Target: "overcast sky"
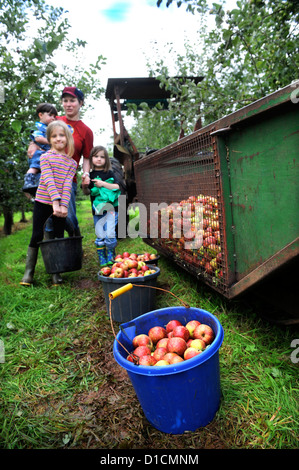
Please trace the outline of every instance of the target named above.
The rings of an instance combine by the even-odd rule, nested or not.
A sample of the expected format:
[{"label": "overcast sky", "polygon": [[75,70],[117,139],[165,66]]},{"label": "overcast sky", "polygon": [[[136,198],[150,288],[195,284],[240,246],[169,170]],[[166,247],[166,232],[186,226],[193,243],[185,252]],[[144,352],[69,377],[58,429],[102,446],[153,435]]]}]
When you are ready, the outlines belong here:
[{"label": "overcast sky", "polygon": [[[107,65],[103,67],[99,78],[103,87],[106,88],[108,78],[135,77],[148,77],[147,60],[151,59],[152,64],[163,56],[166,60],[171,73],[176,73],[171,69],[172,63],[168,53],[169,48],[168,43],[173,43],[177,52],[183,52],[185,39],[190,38],[195,35],[199,28],[199,17],[186,12],[186,7],[183,5],[177,9],[176,2],[168,8],[156,6],[156,0],[101,0],[97,3],[93,0],[47,0],[48,4],[62,7],[69,12],[68,17],[69,22],[72,26],[74,37],[87,41],[88,45],[85,49],[87,63],[95,61],[99,54],[107,58]],[[112,126],[110,111],[107,101],[103,98],[96,106],[95,112],[84,115],[84,122],[92,128],[96,137],[96,144],[106,145],[111,144]],[[105,128],[107,132],[99,135],[99,128]],[[126,127],[130,127],[125,119]]]}]

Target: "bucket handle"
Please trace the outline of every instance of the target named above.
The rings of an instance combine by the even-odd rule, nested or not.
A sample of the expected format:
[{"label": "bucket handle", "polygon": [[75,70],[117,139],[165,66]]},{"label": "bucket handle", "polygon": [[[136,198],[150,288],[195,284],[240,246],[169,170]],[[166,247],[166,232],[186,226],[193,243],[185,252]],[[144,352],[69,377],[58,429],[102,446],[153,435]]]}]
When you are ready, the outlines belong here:
[{"label": "bucket handle", "polygon": [[[75,229],[73,224],[71,220],[68,217],[68,222],[67,222],[69,226],[72,231],[72,235],[69,234],[69,235],[71,238],[75,237]],[[46,226],[47,223],[52,216],[54,214],[51,214],[47,219],[44,224],[43,228],[43,232],[45,230]],[[66,218],[67,220],[67,217]],[[65,229],[66,231],[66,228]]]},{"label": "bucket handle", "polygon": [[139,357],[134,354],[135,353],[130,353],[121,342],[117,339],[113,324],[111,310],[111,305],[112,300],[135,287],[141,287],[152,288],[166,292],[172,295],[178,299],[186,308],[190,308],[190,305],[188,304],[177,296],[172,292],[165,289],[154,286],[145,285],[141,284],[135,284],[129,283],[109,293],[109,314],[112,331],[115,339],[119,344],[125,350],[128,355],[132,357],[134,364],[139,365]]}]

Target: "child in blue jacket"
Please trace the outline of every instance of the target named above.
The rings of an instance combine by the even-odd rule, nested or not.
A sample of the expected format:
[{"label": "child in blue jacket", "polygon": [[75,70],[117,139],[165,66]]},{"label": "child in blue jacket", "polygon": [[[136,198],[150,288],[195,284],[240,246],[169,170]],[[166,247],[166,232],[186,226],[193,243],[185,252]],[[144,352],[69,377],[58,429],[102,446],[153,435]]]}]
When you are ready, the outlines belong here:
[{"label": "child in blue jacket", "polygon": [[56,108],[52,105],[48,103],[42,103],[37,106],[36,113],[39,119],[40,120],[35,122],[35,128],[32,133],[31,138],[39,147],[35,152],[31,158],[29,158],[29,168],[24,178],[24,182],[23,191],[32,197],[35,196],[36,191],[39,183],[40,175],[40,156],[51,148],[46,138],[47,126],[56,119],[57,113]]}]

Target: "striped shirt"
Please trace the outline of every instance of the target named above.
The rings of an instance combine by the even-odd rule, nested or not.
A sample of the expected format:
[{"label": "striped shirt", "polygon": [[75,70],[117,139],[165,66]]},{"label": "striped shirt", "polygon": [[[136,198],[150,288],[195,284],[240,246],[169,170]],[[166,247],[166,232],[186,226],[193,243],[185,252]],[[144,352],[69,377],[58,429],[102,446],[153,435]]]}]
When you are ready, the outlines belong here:
[{"label": "striped shirt", "polygon": [[39,185],[35,197],[36,201],[47,204],[51,204],[56,200],[60,200],[61,205],[68,207],[71,194],[72,185],[72,181],[76,172],[77,165],[73,158],[53,152],[50,150],[43,154],[40,159],[41,175]]}]

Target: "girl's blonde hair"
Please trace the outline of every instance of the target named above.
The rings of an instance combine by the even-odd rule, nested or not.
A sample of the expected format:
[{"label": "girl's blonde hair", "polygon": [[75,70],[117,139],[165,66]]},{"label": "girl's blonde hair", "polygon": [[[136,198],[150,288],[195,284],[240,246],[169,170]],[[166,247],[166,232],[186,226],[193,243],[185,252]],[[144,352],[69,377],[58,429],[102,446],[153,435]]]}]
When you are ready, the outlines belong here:
[{"label": "girl's blonde hair", "polygon": [[100,151],[104,151],[105,163],[105,167],[104,165],[103,171],[107,172],[108,171],[112,169],[111,165],[111,161],[109,157],[108,152],[106,148],[102,146],[97,146],[93,147],[90,153],[89,159],[90,161],[90,168],[94,170],[94,166],[92,160],[95,155]]},{"label": "girl's blonde hair", "polygon": [[60,127],[64,130],[67,141],[67,156],[72,157],[74,153],[75,149],[73,136],[69,126],[63,121],[59,120],[56,120],[52,122],[47,126],[47,139],[49,143],[53,132],[53,128]]}]

